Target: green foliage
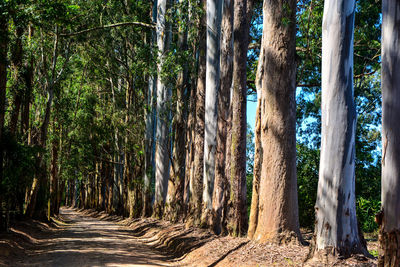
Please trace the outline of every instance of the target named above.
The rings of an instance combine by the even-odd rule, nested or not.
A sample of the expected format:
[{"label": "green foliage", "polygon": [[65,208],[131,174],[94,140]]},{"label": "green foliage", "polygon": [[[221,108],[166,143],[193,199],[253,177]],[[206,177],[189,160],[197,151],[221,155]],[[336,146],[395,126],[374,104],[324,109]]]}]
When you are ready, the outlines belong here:
[{"label": "green foliage", "polygon": [[298,190],[298,194],[299,214],[300,224],[302,227],[313,228],[315,219],[314,208],[316,201],[318,182],[319,158],[319,150],[310,148],[303,144],[299,143],[297,145],[297,170]]},{"label": "green foliage", "polygon": [[375,221],[375,215],[380,211],[381,203],[379,200],[373,199],[367,199],[361,196],[357,198],[357,207],[356,205],[357,218],[359,221],[364,232],[368,232],[368,233],[376,231],[378,228],[378,226]]}]

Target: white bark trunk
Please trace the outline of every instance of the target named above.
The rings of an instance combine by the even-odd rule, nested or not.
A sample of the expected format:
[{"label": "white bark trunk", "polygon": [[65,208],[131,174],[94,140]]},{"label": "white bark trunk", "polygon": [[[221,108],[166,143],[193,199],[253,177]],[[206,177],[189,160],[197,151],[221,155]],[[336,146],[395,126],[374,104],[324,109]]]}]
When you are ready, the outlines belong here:
[{"label": "white bark trunk", "polygon": [[400,230],[400,128],[399,124],[400,104],[400,21],[400,1],[384,0],[382,12],[383,19],[382,24],[382,121],[383,125],[382,130],[382,205],[384,212],[384,225],[385,231]]},{"label": "white bark trunk", "polygon": [[216,135],[217,133],[217,97],[219,85],[220,59],[220,38],[222,14],[222,1],[216,0],[207,0],[207,29],[206,70],[206,86],[205,109],[205,127],[204,150],[204,158],[203,197],[204,213],[206,213],[212,209],[212,197],[215,172]]},{"label": "white bark trunk", "polygon": [[[160,209],[164,205],[167,192],[169,173],[169,155],[170,151],[169,132],[169,117],[168,104],[170,100],[170,92],[166,85],[164,84],[159,75],[157,82],[157,108],[156,149],[155,162],[156,160],[155,181],[155,208],[159,207]],[[158,69],[158,73],[161,73],[164,60],[165,54],[169,47],[170,35],[165,17],[167,9],[167,4],[168,0],[159,0],[157,4],[157,24],[156,29],[157,43],[159,51],[158,54],[159,60]],[[159,217],[162,214],[158,214]]]},{"label": "white bark trunk", "polygon": [[329,250],[330,254],[348,256],[354,253],[365,252],[364,248],[360,241],[356,215],[355,190],[355,137],[356,115],[353,92],[353,41],[355,6],[355,0],[326,0],[324,8],[322,43],[322,128],[321,153],[318,190],[315,210],[316,214],[316,250]]}]

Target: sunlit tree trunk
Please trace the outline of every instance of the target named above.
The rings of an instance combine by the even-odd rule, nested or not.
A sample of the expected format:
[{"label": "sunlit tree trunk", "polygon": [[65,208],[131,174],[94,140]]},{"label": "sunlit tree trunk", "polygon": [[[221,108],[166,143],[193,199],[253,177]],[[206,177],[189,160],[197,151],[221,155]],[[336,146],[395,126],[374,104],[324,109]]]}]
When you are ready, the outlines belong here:
[{"label": "sunlit tree trunk", "polygon": [[322,30],[322,122],[320,165],[318,189],[315,209],[316,219],[314,256],[324,254],[347,257],[354,253],[366,252],[365,246],[360,240],[356,215],[355,190],[355,137],[356,115],[353,92],[353,41],[355,6],[355,0],[325,0]]},{"label": "sunlit tree trunk", "polygon": [[218,0],[207,0],[207,14],[206,18],[207,24],[206,68],[206,82],[205,105],[205,125],[204,148],[204,165],[203,188],[203,200],[202,223],[207,225],[211,225],[211,220],[212,202],[212,198],[215,174],[215,159],[216,147],[217,125],[217,116],[218,112],[217,107],[218,94],[220,81],[220,39],[222,12],[222,1]]},{"label": "sunlit tree trunk", "polygon": [[295,21],[296,5],[296,0],[282,1],[275,1],[265,0],[263,6],[263,33],[260,62],[258,77],[262,93],[260,114],[261,122],[261,146],[256,156],[261,164],[258,199],[251,204],[258,209],[257,219],[252,216],[251,226],[252,238],[261,242],[273,242],[280,243],[301,240],[299,227],[297,193],[296,162],[296,121],[295,84],[296,74],[295,51],[295,37],[296,25]]},{"label": "sunlit tree trunk", "polygon": [[378,266],[387,267],[400,266],[400,126],[399,122],[400,106],[400,33],[400,2],[393,0],[384,0],[382,8],[382,125],[382,210],[379,241],[380,241],[379,261]]},{"label": "sunlit tree trunk", "polygon": [[[157,110],[156,151],[155,160],[156,164],[155,177],[155,199],[153,209],[153,215],[158,218],[162,216],[167,193],[169,176],[170,150],[169,125],[169,112],[168,105],[170,101],[170,90],[159,75],[158,80],[157,78]],[[170,40],[170,31],[166,17],[167,11],[169,4],[169,0],[159,0],[157,4],[157,43],[159,51],[158,56],[159,60],[158,69],[158,73],[161,73],[163,67],[164,59],[169,48]]]},{"label": "sunlit tree trunk", "polygon": [[225,221],[227,200],[229,197],[229,186],[226,172],[225,174],[226,160],[226,149],[228,129],[228,124],[230,100],[230,94],[232,82],[233,64],[233,14],[234,0],[224,0],[221,32],[221,77],[218,101],[217,138],[215,173],[215,180],[213,198],[213,231],[218,234],[227,231]]},{"label": "sunlit tree trunk", "polygon": [[[184,205],[183,199],[184,189],[185,161],[185,151],[187,110],[188,78],[188,62],[183,63],[182,69],[178,75],[176,87],[176,99],[174,117],[172,123],[173,140],[172,155],[172,160],[171,164],[167,198],[166,203],[165,218],[175,222],[182,216]],[[184,53],[188,50],[187,43],[187,32],[180,26],[178,36],[178,48],[180,52]],[[180,10],[181,14],[187,10]],[[179,3],[184,4],[183,0]]]}]

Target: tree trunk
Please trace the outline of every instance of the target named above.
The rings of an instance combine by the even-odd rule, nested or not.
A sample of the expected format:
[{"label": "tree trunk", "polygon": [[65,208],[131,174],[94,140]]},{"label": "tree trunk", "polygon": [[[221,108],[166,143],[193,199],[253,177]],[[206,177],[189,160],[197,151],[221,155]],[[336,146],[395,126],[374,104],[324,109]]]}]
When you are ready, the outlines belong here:
[{"label": "tree trunk", "polygon": [[356,215],[355,188],[355,136],[356,114],[353,92],[353,41],[355,6],[355,1],[331,0],[325,1],[322,33],[322,118],[321,151],[317,197],[315,209],[316,216],[314,256],[327,255],[347,257],[354,253],[366,253],[366,246],[360,241]]},{"label": "tree trunk", "polygon": [[[2,15],[0,18],[0,37],[2,41],[0,43],[0,143],[2,142],[4,127],[4,123],[6,108],[6,96],[7,74],[7,62],[8,40],[8,25],[7,16]],[[3,150],[4,149],[0,148],[0,186],[3,178]],[[2,199],[0,195],[0,204]]]},{"label": "tree trunk", "polygon": [[220,79],[220,41],[222,10],[222,1],[216,0],[207,0],[207,35],[206,58],[206,82],[205,105],[205,124],[204,147],[204,165],[203,188],[203,208],[201,220],[203,225],[212,225],[211,217],[212,207],[212,198],[215,174],[215,159],[216,147],[217,125],[217,116],[218,112],[217,107],[218,94]]},{"label": "tree trunk", "polygon": [[[183,199],[184,189],[185,163],[185,143],[187,111],[188,77],[188,64],[183,62],[182,70],[178,75],[176,89],[176,108],[172,126],[173,138],[172,159],[170,171],[170,175],[165,212],[165,218],[173,222],[175,222],[179,220],[183,213],[184,205]],[[187,32],[181,28],[179,29],[178,44],[178,49],[184,54],[187,50]],[[181,12],[185,12],[183,9]]]},{"label": "tree trunk", "polygon": [[233,62],[233,14],[234,0],[225,0],[223,8],[223,14],[221,30],[221,77],[218,101],[217,138],[215,173],[215,179],[213,199],[213,231],[217,234],[226,233],[226,221],[225,223],[227,199],[229,197],[228,186],[228,182],[225,170],[227,135],[229,113],[230,99],[231,98],[230,94],[232,82]]},{"label": "tree trunk", "polygon": [[22,39],[24,31],[21,26],[17,26],[16,31],[16,41],[13,52],[12,59],[11,71],[15,77],[14,78],[15,83],[13,87],[14,93],[13,108],[11,112],[10,124],[10,132],[14,135],[17,127],[22,101],[23,94],[22,85],[24,83],[22,79],[23,77],[21,73],[22,71],[23,48]]},{"label": "tree trunk", "polygon": [[[170,91],[159,74],[157,81],[157,123],[156,138],[157,142],[155,159],[156,163],[155,178],[155,198],[153,210],[153,215],[157,218],[161,218],[163,211],[168,188],[169,172],[170,141],[169,134],[169,114],[168,105],[170,101]],[[159,51],[158,55],[159,59],[158,69],[158,73],[162,73],[164,58],[169,48],[170,38],[170,30],[165,17],[169,4],[169,0],[159,0],[157,4],[157,43]]]},{"label": "tree trunk", "polygon": [[50,174],[50,196],[48,200],[49,204],[49,217],[54,215],[56,211],[57,194],[58,174],[58,155],[59,143],[58,141],[55,137],[52,141],[52,152],[51,154],[52,156]]},{"label": "tree trunk", "polygon": [[247,20],[247,0],[236,0],[234,6],[234,52],[232,94],[232,126],[231,131],[232,135],[231,146],[227,149],[231,149],[231,167],[229,175],[230,179],[230,184],[229,209],[227,221],[228,231],[232,236],[242,236],[247,232],[248,222],[246,199],[246,141],[247,127],[246,114],[247,86],[246,73],[247,53],[249,30],[249,26]]},{"label": "tree trunk", "polygon": [[[195,149],[192,171],[193,171],[190,188],[190,196],[188,212],[188,218],[187,225],[199,225],[201,217],[202,205],[203,180],[204,160],[204,119],[205,97],[206,64],[206,26],[205,15],[202,15],[201,21],[199,27],[199,64],[196,93],[195,122],[194,151]],[[201,7],[204,11],[206,7],[206,0],[201,0]]]},{"label": "tree trunk", "polygon": [[[151,205],[151,199],[152,195],[151,188],[151,182],[154,177],[155,166],[154,161],[154,152],[153,154],[155,143],[155,133],[154,131],[156,123],[156,107],[155,102],[157,86],[157,78],[150,75],[149,79],[147,100],[146,119],[146,128],[145,159],[144,189],[143,196],[143,209],[142,216],[147,217],[151,215],[152,208]],[[152,22],[155,23],[157,22],[157,1],[154,1],[152,11]],[[156,33],[152,30],[151,36],[151,40],[152,46],[156,41]],[[154,58],[153,53],[152,54],[152,58]]]},{"label": "tree trunk", "polygon": [[301,239],[299,227],[297,194],[296,159],[296,121],[295,84],[296,74],[295,51],[295,37],[296,25],[295,21],[296,5],[296,0],[282,1],[273,1],[265,0],[263,7],[264,21],[261,53],[260,64],[264,64],[259,68],[261,72],[260,83],[262,87],[261,110],[261,153],[255,157],[261,156],[261,176],[258,202],[251,203],[258,206],[258,213],[257,220],[253,220],[254,234],[252,238],[262,242],[284,243]]},{"label": "tree trunk", "polygon": [[398,74],[400,70],[400,53],[399,49],[400,41],[400,13],[398,12],[400,8],[400,2],[392,0],[384,0],[382,8],[382,124],[382,193],[382,223],[380,226],[380,235],[379,239],[380,243],[379,260],[378,266],[387,267],[400,266],[400,170],[400,130],[398,113],[400,115],[400,77]]}]

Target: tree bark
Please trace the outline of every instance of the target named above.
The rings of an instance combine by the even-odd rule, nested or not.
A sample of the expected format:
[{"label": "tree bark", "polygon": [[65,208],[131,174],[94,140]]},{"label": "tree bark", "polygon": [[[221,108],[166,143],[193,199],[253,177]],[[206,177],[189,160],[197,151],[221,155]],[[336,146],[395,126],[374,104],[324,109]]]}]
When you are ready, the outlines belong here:
[{"label": "tree bark", "polygon": [[252,238],[262,242],[269,242],[282,243],[301,240],[301,236],[299,228],[297,194],[296,159],[296,122],[295,83],[296,75],[295,52],[295,37],[296,25],[295,21],[296,5],[296,0],[282,1],[275,1],[265,0],[263,7],[264,20],[263,29],[262,49],[261,56],[266,58],[260,58],[261,72],[260,83],[262,87],[261,110],[261,146],[259,154],[261,162],[261,176],[258,202],[251,203],[258,206],[258,213],[257,220],[253,220],[254,234]]},{"label": "tree bark", "polygon": [[217,116],[218,112],[217,107],[218,94],[220,81],[220,40],[222,13],[222,1],[216,0],[207,0],[207,35],[206,58],[206,82],[205,105],[205,124],[204,147],[204,165],[203,188],[203,206],[201,222],[205,225],[211,225],[212,203],[212,198],[215,174],[215,159],[216,147],[217,125]]},{"label": "tree bark", "polygon": [[[193,173],[190,186],[190,196],[188,212],[188,225],[199,225],[200,223],[202,207],[202,203],[204,159],[204,120],[205,98],[206,61],[206,26],[205,15],[202,15],[201,21],[199,27],[199,64],[196,93],[195,122],[194,151],[195,149],[192,171]],[[204,11],[206,7],[206,0],[201,0],[201,6]]]},{"label": "tree bark", "polygon": [[217,234],[226,233],[226,210],[227,200],[229,196],[229,186],[226,173],[225,172],[226,150],[228,129],[229,108],[230,104],[233,67],[233,14],[234,0],[224,0],[222,23],[221,30],[221,77],[218,101],[217,138],[215,173],[215,180],[213,198],[213,231]]},{"label": "tree bark", "polygon": [[228,231],[232,236],[242,236],[247,232],[248,222],[246,200],[246,136],[247,130],[246,111],[247,89],[246,84],[247,82],[246,77],[247,53],[249,30],[249,26],[247,20],[247,0],[236,0],[234,6],[234,52],[232,94],[232,126],[231,131],[232,135],[231,146],[227,149],[231,149],[231,164],[230,173],[226,174],[230,177],[230,184],[229,209],[227,221]]},{"label": "tree bark", "polygon": [[[159,74],[157,81],[157,120],[156,141],[157,139],[155,160],[156,164],[155,177],[155,199],[153,209],[153,216],[160,218],[162,216],[168,188],[169,173],[170,159],[169,161],[170,151],[169,124],[170,111],[169,113],[168,105],[170,101],[170,91]],[[170,36],[169,26],[165,17],[169,4],[169,0],[159,0],[157,4],[157,43],[159,51],[158,56],[159,60],[158,69],[158,73],[162,74],[164,59],[169,48]]]},{"label": "tree bark", "polygon": [[[155,103],[157,86],[156,82],[157,78],[150,75],[149,79],[147,100],[146,119],[146,137],[145,150],[146,156],[145,161],[145,165],[143,201],[143,209],[142,216],[147,217],[151,215],[151,193],[151,180],[154,179],[155,164],[154,163],[154,152],[153,154],[155,143],[155,133],[154,131],[156,123],[156,108]],[[156,24],[157,18],[157,0],[153,2],[152,15],[152,22]],[[151,36],[151,40],[152,46],[156,41],[156,34],[153,30]],[[154,58],[153,53],[152,54],[152,58]]]},{"label": "tree bark", "polygon": [[382,220],[380,227],[380,246],[378,266],[387,267],[400,266],[400,164],[400,128],[399,124],[400,104],[400,77],[398,74],[400,70],[400,53],[399,49],[400,41],[400,2],[392,0],[384,0],[382,8],[382,115]]},{"label": "tree bark", "polygon": [[[169,181],[165,212],[165,218],[173,222],[177,221],[182,217],[184,208],[183,196],[184,192],[185,160],[185,146],[187,110],[188,80],[188,65],[186,61],[182,66],[182,70],[178,75],[176,89],[176,107],[172,125],[173,138],[172,159],[170,171],[170,177]],[[184,54],[187,50],[187,31],[179,27],[178,48]],[[183,9],[181,12],[185,12]]]},{"label": "tree bark", "polygon": [[367,253],[366,247],[361,241],[359,234],[356,215],[355,184],[355,136],[356,114],[353,92],[353,41],[355,6],[355,1],[330,0],[325,2],[322,30],[322,118],[321,151],[318,188],[315,210],[316,218],[314,256],[325,255],[347,257],[354,253]]}]

